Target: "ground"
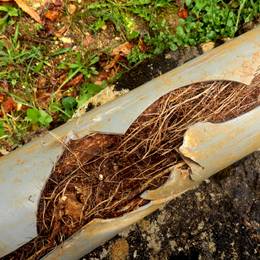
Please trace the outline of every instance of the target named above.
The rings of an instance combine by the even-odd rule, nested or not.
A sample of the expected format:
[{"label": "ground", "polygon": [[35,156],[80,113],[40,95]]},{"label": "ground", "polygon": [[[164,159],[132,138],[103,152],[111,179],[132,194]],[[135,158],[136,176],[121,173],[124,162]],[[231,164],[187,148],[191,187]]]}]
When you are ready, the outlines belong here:
[{"label": "ground", "polygon": [[[57,1],[42,11],[43,25],[39,25],[23,13],[19,13],[16,5],[1,11],[4,23],[1,29],[0,48],[0,156],[5,154],[29,141],[31,137],[47,129],[52,129],[65,122],[90,98],[105,87],[115,84],[117,90],[131,89],[203,53],[200,43],[209,42],[214,46],[251,28],[258,20],[260,7],[248,1],[246,6],[223,5],[221,9],[213,6],[219,12],[213,12],[208,7],[212,1],[205,1],[205,10],[198,11],[200,1],[189,1],[189,9],[176,8],[175,1],[165,0],[155,0],[151,9],[149,0],[139,1],[106,1],[106,7],[100,6],[98,1]],[[170,203],[164,208],[127,230],[112,241],[85,257],[87,259],[194,259],[245,258],[256,259],[256,232],[258,224],[256,193],[260,168],[260,154],[256,153],[227,171],[220,174],[209,182],[202,185],[198,190],[190,192]],[[89,2],[95,2],[97,5],[89,5]],[[133,26],[133,16],[137,26]],[[126,12],[124,2],[128,3]],[[217,19],[205,19],[212,16]],[[239,1],[229,1],[235,4]],[[139,2],[140,6],[134,6]]]},{"label": "ground", "polygon": [[259,259],[259,253],[257,245],[259,241],[257,234],[259,230],[260,213],[259,194],[258,194],[260,182],[260,152],[256,152],[227,169],[217,174],[208,181],[202,184],[198,189],[188,192],[181,197],[174,200],[160,210],[129,228],[112,240],[96,250],[84,257],[84,259],[94,260],[95,259],[110,259],[114,260],[133,259],[241,259]]}]

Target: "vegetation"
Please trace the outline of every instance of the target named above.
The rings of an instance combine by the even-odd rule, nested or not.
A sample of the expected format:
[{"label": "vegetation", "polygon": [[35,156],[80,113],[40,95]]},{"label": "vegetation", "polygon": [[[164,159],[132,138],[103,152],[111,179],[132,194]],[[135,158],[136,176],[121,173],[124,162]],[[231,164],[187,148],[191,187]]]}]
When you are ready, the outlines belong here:
[{"label": "vegetation", "polygon": [[[208,41],[215,41],[218,39],[229,37],[234,37],[240,26],[253,20],[260,13],[260,1],[250,1],[242,0],[234,1],[212,0],[189,0],[183,1],[182,6],[179,11],[179,16],[177,16],[177,6],[171,6],[176,1],[168,0],[135,0],[119,1],[108,0],[97,2],[88,6],[88,8],[97,19],[90,27],[95,33],[99,30],[109,21],[113,23],[118,31],[123,32],[127,40],[139,39],[142,38],[146,44],[150,47],[149,54],[154,55],[158,54],[167,49],[174,50],[182,46],[194,45]],[[129,57],[129,62],[134,63],[147,57],[147,52],[144,56],[135,48]],[[142,33],[137,24],[141,19],[148,25],[148,30]],[[170,27],[169,19],[175,19],[178,25],[174,28]],[[163,16],[165,9],[171,9],[170,17]]]},{"label": "vegetation", "polygon": [[[162,0],[102,0],[89,3],[85,1],[77,6],[77,11],[72,12],[67,4],[60,6],[51,6],[49,10],[42,14],[44,23],[39,25],[18,9],[15,5],[5,4],[0,4],[0,146],[10,150],[23,143],[30,133],[46,128],[50,129],[70,119],[77,108],[81,107],[87,100],[104,88],[107,84],[111,84],[120,76],[120,72],[130,69],[144,60],[167,50],[174,51],[178,48],[236,36],[243,25],[250,22],[259,17],[260,9],[260,0],[188,0],[184,1]],[[102,37],[108,30],[112,30],[111,44],[102,44]],[[75,35],[72,38],[66,35]]]}]

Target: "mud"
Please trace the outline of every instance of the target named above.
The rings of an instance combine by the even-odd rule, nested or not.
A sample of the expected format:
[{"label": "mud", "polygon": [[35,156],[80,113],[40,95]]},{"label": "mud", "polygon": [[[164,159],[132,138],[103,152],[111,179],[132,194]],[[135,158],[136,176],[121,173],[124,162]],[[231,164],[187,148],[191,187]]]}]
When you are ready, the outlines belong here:
[{"label": "mud", "polygon": [[129,89],[131,90],[169,71],[202,54],[203,54],[203,50],[202,46],[193,47],[181,48],[174,52],[170,51],[171,52],[166,52],[150,59],[144,61],[129,71],[124,73],[116,83],[116,90]]},{"label": "mud", "polygon": [[[88,260],[103,259],[177,259],[259,259],[259,232],[260,210],[259,190],[260,186],[260,152],[256,152],[229,168],[219,173],[195,190],[187,193],[171,202],[162,209],[158,211],[126,230],[114,239],[103,246],[97,249],[83,258]],[[128,255],[125,254],[128,247]],[[117,254],[114,253],[116,249]]]}]

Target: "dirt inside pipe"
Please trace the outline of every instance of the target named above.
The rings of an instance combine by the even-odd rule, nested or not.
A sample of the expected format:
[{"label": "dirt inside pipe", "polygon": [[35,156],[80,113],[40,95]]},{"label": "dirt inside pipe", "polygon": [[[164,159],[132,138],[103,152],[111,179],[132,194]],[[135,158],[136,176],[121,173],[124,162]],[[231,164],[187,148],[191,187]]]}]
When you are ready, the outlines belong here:
[{"label": "dirt inside pipe", "polygon": [[214,82],[194,84],[171,92],[158,100],[141,114],[124,135],[115,135],[95,134],[64,144],[64,152],[56,164],[48,181],[43,191],[38,210],[38,220],[37,224],[39,235],[34,240],[4,258],[9,259],[38,259],[44,255],[94,218],[111,218],[120,216],[148,203],[140,198],[140,194],[147,189],[154,189],[166,182],[170,172],[166,170],[183,160],[177,150],[182,144],[184,134],[188,127],[197,122],[205,121],[212,122],[222,122],[236,117],[251,110],[260,104],[260,75],[256,77],[250,87],[243,84],[231,82]]}]

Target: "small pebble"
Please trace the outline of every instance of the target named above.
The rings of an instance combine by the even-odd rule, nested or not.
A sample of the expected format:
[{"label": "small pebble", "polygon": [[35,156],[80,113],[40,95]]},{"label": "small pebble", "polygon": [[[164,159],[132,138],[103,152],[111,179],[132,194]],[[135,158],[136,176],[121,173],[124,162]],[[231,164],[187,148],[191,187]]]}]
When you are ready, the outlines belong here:
[{"label": "small pebble", "polygon": [[71,13],[71,15],[75,13],[77,8],[74,4],[69,4],[68,7],[68,11],[70,15]]}]

